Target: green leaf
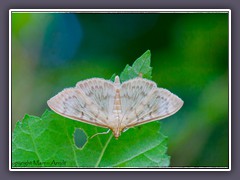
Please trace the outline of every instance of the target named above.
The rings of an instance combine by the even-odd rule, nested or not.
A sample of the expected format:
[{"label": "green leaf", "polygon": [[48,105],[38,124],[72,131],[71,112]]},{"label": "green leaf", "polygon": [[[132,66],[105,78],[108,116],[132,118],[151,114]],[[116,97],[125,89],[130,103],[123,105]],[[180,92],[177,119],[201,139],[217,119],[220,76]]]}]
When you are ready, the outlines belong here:
[{"label": "green leaf", "polygon": [[150,50],[147,50],[146,52],[133,63],[132,67],[128,65],[126,65],[125,69],[123,71],[120,76],[121,81],[123,82],[125,81],[139,76],[141,72],[143,78],[151,79],[152,78],[151,73],[152,75],[152,67],[150,67],[151,57],[151,55]]},{"label": "green leaf", "polygon": [[116,74],[115,73],[111,76],[110,80],[114,82]]},{"label": "green leaf", "polygon": [[[169,166],[170,157],[166,154],[167,148],[167,138],[160,133],[160,123],[157,121],[132,128],[122,133],[118,140],[114,139],[112,132],[102,135],[97,135],[92,138],[91,137],[97,133],[106,132],[107,129],[68,119],[48,110],[40,117],[26,115],[23,119],[17,123],[13,133],[12,142],[12,167],[23,167],[27,168],[32,167],[164,167]],[[140,58],[136,60],[132,67],[127,66],[121,75],[121,81],[132,79],[134,72],[136,77],[140,71],[144,77],[151,77],[150,56],[150,51],[146,51]]]}]

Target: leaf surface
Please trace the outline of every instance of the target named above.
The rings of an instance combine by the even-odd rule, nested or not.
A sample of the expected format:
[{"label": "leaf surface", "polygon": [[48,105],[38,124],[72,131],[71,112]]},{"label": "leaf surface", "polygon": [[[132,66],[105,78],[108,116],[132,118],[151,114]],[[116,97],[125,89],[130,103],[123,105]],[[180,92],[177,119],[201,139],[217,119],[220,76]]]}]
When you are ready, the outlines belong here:
[{"label": "leaf surface", "polygon": [[[12,166],[15,167],[164,167],[169,166],[170,157],[166,154],[167,148],[167,138],[160,133],[160,123],[157,121],[132,128],[122,133],[118,140],[114,139],[112,132],[104,135],[97,135],[92,138],[91,137],[97,133],[106,132],[107,129],[102,128],[69,119],[61,116],[47,109],[40,119],[40,117],[26,115],[22,120],[17,123],[12,136]],[[152,68],[150,66],[150,51],[146,51],[143,55],[134,62],[132,67],[128,65],[126,67],[120,76],[122,82],[138,76],[142,72],[143,77],[151,79]],[[79,129],[83,131],[74,138],[75,131]],[[81,148],[78,148],[77,144],[81,144]],[[83,142],[86,138],[87,135],[87,141]],[[80,142],[75,142],[79,139]]]}]

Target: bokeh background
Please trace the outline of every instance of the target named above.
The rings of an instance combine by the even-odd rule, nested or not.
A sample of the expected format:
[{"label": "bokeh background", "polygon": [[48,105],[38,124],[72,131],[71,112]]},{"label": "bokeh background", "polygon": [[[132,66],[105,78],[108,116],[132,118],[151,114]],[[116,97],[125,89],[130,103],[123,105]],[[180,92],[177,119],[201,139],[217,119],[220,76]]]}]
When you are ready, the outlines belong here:
[{"label": "bokeh background", "polygon": [[119,74],[128,63],[130,65],[149,48],[152,55],[153,79],[159,86],[166,88],[180,97],[184,100],[184,106],[178,113],[162,121],[162,133],[168,136],[168,153],[171,157],[171,166],[184,167],[224,167],[228,166],[228,140],[229,136],[228,99],[228,13],[157,13],[153,14],[145,13],[126,14],[110,13],[88,13],[12,13],[12,122],[13,129],[17,120],[21,120],[25,114],[40,116],[48,108],[46,101],[64,88],[74,86],[78,81],[94,77],[110,78],[114,73]]}]

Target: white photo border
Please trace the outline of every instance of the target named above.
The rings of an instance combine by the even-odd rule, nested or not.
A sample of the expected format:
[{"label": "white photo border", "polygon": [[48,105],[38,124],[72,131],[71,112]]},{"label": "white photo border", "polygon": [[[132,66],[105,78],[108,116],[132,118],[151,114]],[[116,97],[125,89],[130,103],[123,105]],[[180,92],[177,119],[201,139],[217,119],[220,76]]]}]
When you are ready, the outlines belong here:
[{"label": "white photo border", "polygon": [[[231,171],[231,10],[229,9],[10,9],[9,12],[9,170],[12,171]],[[228,28],[229,32],[228,37],[228,53],[229,51],[228,60],[228,77],[229,85],[228,89],[229,93],[229,104],[228,108],[229,116],[229,158],[228,156],[229,162],[229,166],[225,168],[226,167],[178,167],[156,168],[97,168],[74,168],[70,167],[58,168],[12,168],[12,132],[11,128],[12,122],[12,91],[11,62],[12,58],[11,54],[12,50],[11,37],[11,17],[12,13],[69,13],[67,12],[76,13],[200,13],[228,13]]]}]

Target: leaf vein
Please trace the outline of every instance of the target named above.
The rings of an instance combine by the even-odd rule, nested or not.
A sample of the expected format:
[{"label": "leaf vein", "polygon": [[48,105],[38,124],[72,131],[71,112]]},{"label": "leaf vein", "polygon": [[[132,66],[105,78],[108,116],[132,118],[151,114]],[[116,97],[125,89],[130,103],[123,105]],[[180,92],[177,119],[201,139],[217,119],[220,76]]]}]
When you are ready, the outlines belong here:
[{"label": "leaf vein", "polygon": [[29,126],[29,120],[27,124],[30,131],[29,135],[32,141],[34,149],[35,149],[35,153],[40,161],[41,162],[42,162],[42,158],[41,158],[35,143],[34,140],[33,135],[32,137],[33,132],[32,131],[31,126]]},{"label": "leaf vein", "polygon": [[162,142],[161,142],[155,146],[150,148],[150,149],[145,150],[147,151],[143,151],[137,154],[136,155],[129,158],[123,161],[122,161],[117,164],[116,164],[112,166],[119,166],[119,165],[131,160],[147,152],[152,150],[154,148],[160,145]]},{"label": "leaf vein", "polygon": [[109,143],[113,136],[113,134],[111,134],[105,145],[102,150],[98,160],[95,165],[95,167],[98,167],[101,161],[105,151]]},{"label": "leaf vein", "polygon": [[64,129],[68,139],[69,139],[69,141],[71,145],[74,156],[75,164],[76,162],[77,167],[79,167],[78,161],[77,160],[76,153],[74,149],[75,148],[73,143],[72,143],[70,138],[66,129],[67,125],[66,127],[66,120],[64,120]]}]

